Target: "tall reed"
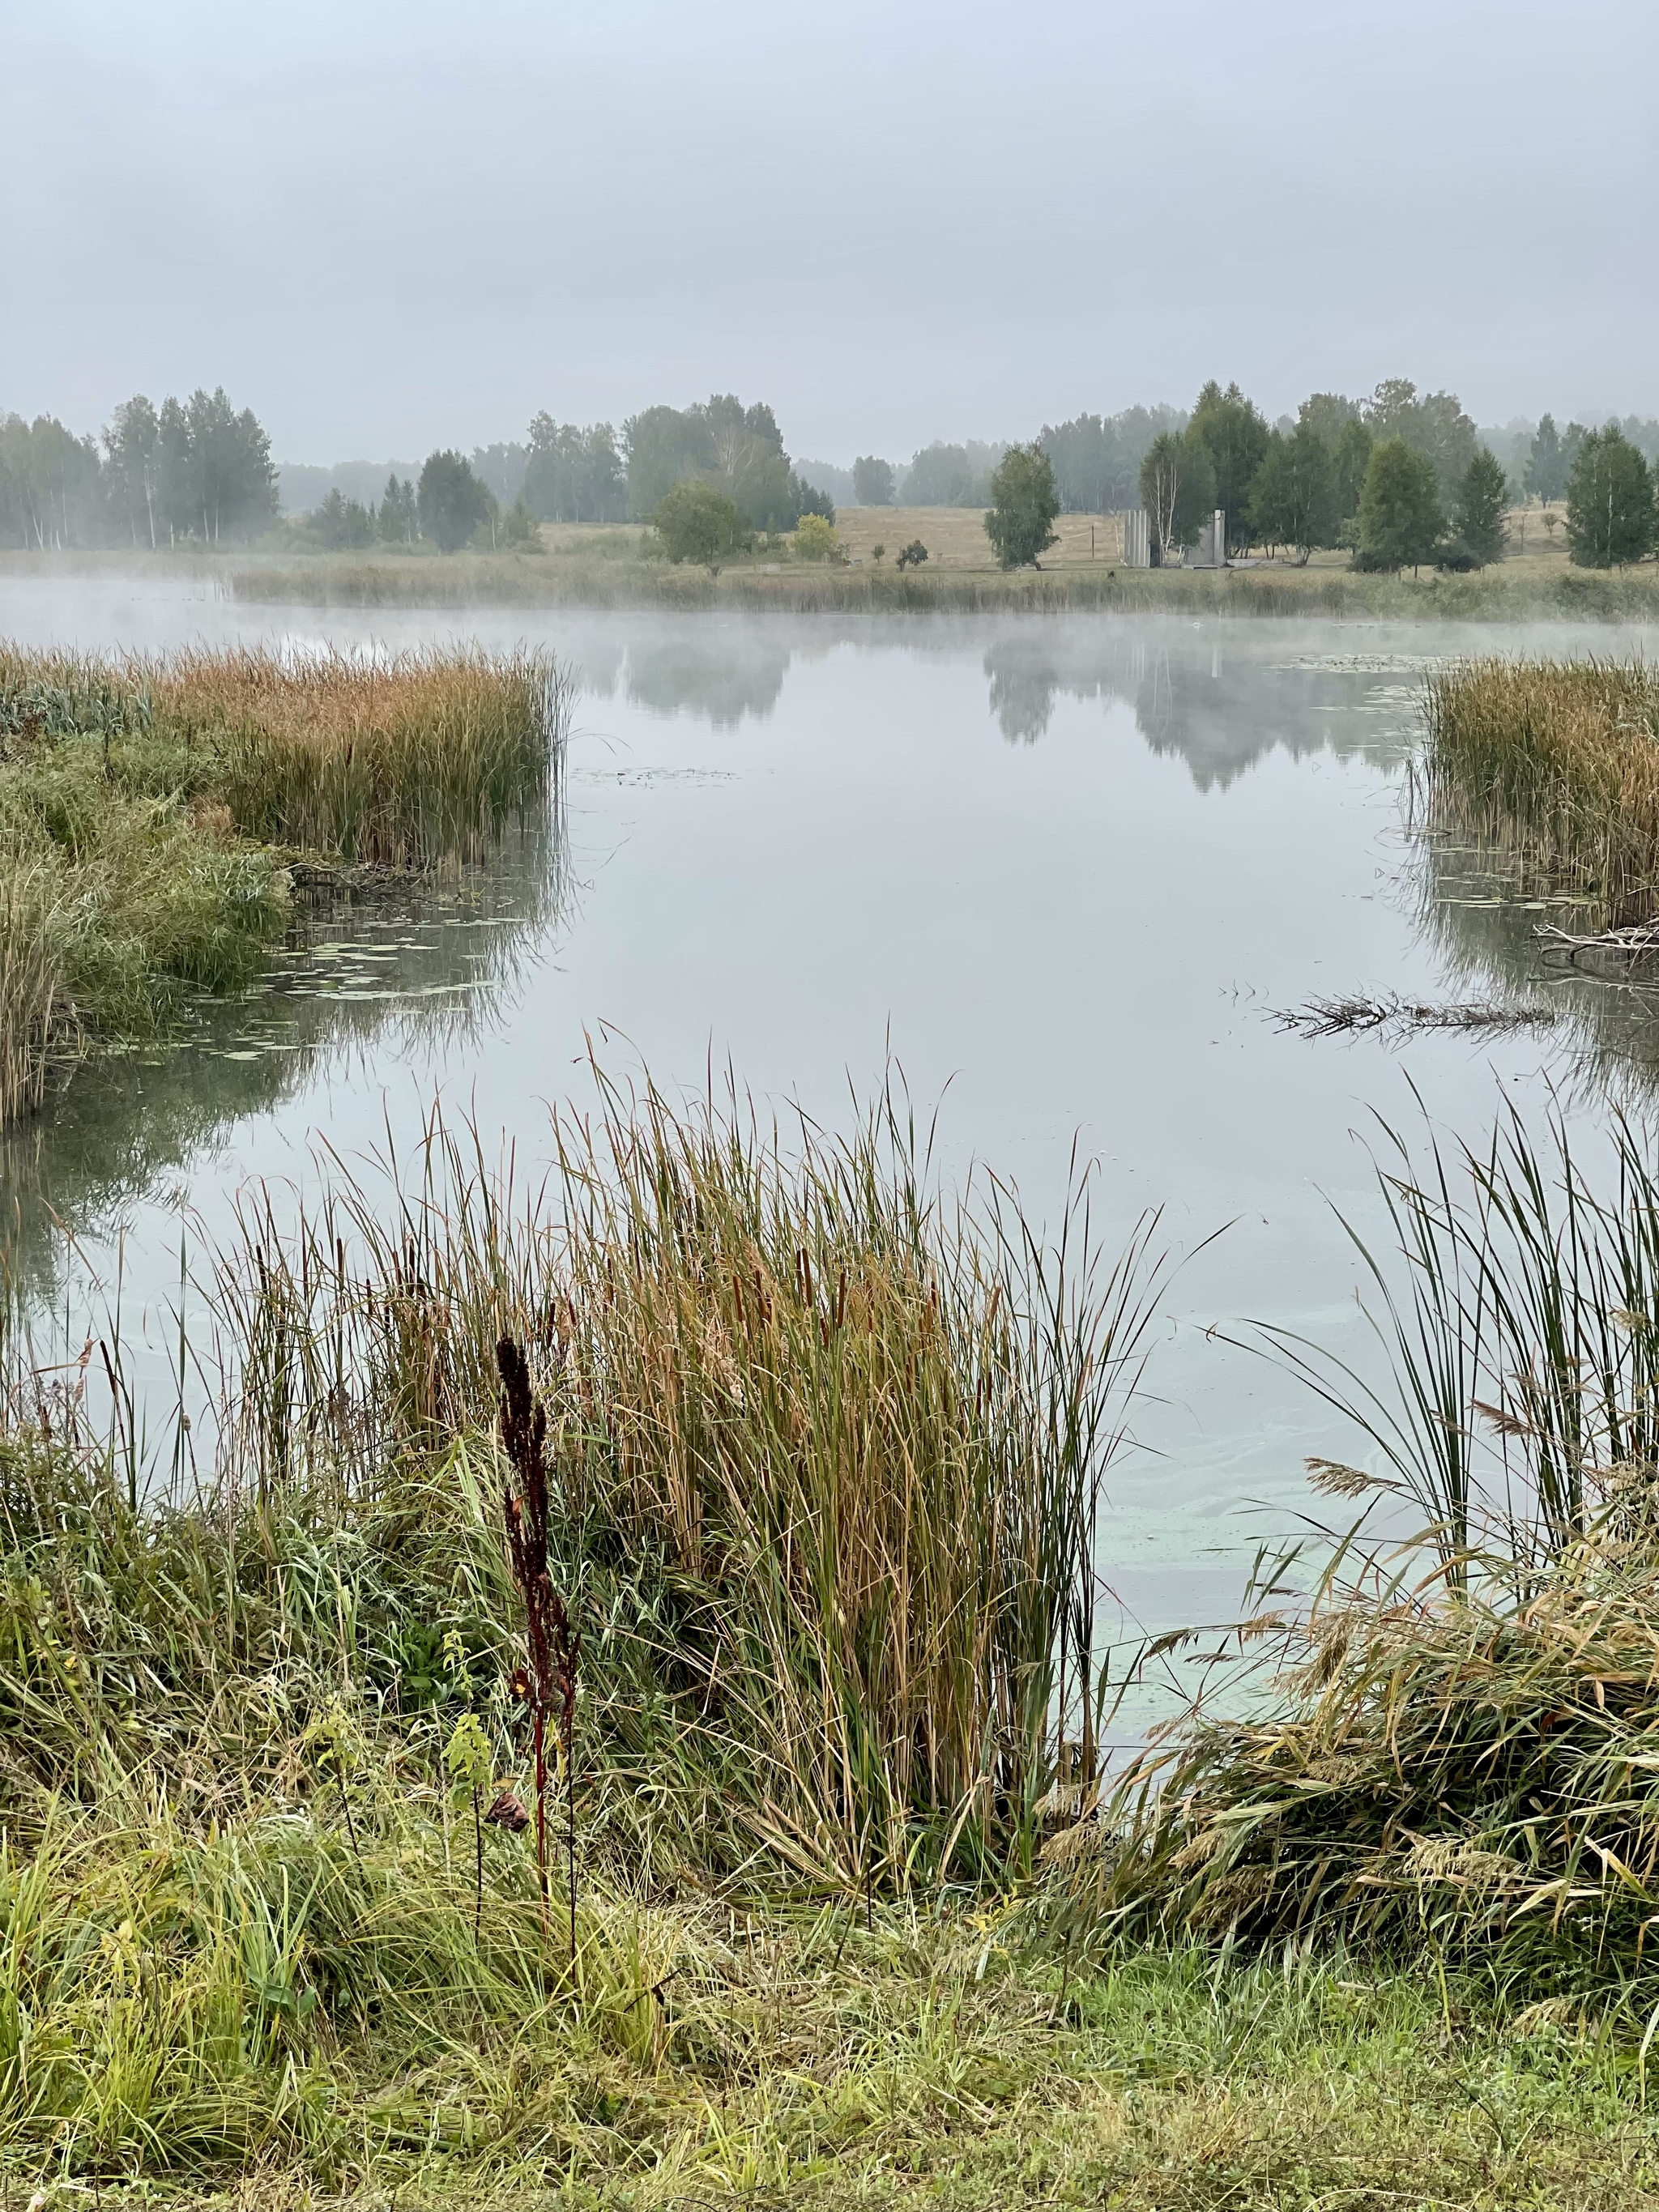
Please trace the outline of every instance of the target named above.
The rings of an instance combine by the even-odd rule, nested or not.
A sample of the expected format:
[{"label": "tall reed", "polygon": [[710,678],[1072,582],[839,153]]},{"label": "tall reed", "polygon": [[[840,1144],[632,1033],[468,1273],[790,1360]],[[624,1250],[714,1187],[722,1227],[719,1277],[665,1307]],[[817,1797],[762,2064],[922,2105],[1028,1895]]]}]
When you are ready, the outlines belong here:
[{"label": "tall reed", "polygon": [[1391,1378],[1382,1387],[1280,1339],[1322,1395],[1366,1435],[1380,1463],[1370,1471],[1316,1461],[1316,1484],[1362,1516],[1333,1547],[1307,1605],[1287,1604],[1281,1573],[1271,1607],[1241,1632],[1221,1705],[1200,1705],[1137,1763],[1102,1816],[1052,1847],[1091,1923],[1275,1942],[1294,1937],[1433,1948],[1543,1996],[1562,1989],[1625,2003],[1646,2018],[1659,2002],[1659,1959],[1650,1940],[1659,1901],[1659,1188],[1650,1132],[1616,1121],[1605,1158],[1587,1168],[1558,1120],[1541,1147],[1510,1112],[1487,1150],[1415,1162],[1402,1144],[1382,1177],[1401,1251],[1370,1260]]},{"label": "tall reed", "polygon": [[222,1279],[221,1318],[241,1380],[235,1443],[250,1485],[268,1492],[306,1469],[335,1470],[350,1488],[391,1459],[494,1427],[497,1340],[527,1342],[544,1401],[567,1589],[617,1559],[655,1563],[658,1618],[630,1624],[645,1668],[680,1712],[688,1741],[735,1747],[745,1764],[753,1830],[808,1874],[849,1884],[905,1877],[913,1863],[981,1862],[1029,1847],[1035,1804],[1055,1773],[1093,1771],[1097,1509],[1156,1281],[1146,1224],[1113,1267],[1100,1262],[1080,1189],[1059,1243],[1045,1249],[1004,1189],[956,1208],[926,1189],[914,1131],[889,1097],[843,1142],[800,1122],[789,1146],[737,1100],[678,1111],[651,1088],[635,1102],[605,1085],[596,1121],[558,1117],[550,1176],[523,1196],[438,1121],[429,1130],[418,1181],[389,1220],[351,1178],[289,1234],[265,1212],[248,1218],[246,1259]]},{"label": "tall reed", "polygon": [[1642,662],[1480,659],[1466,661],[1428,678],[1425,705],[1431,798],[1440,822],[1521,854],[1538,876],[1600,895],[1620,918],[1646,917],[1659,900],[1659,674]]},{"label": "tall reed", "polygon": [[244,985],[286,918],[281,846],[404,866],[477,857],[500,836],[511,816],[556,798],[568,695],[562,675],[534,655],[496,660],[472,650],[385,659],[200,652],[159,660],[33,653],[0,644],[0,1122],[40,1106],[54,1065],[70,1063],[91,1040],[153,1033],[193,994]]},{"label": "tall reed", "polygon": [[260,841],[341,853],[354,860],[406,866],[449,856],[476,857],[498,836],[507,818],[545,793],[567,708],[566,681],[548,660],[532,654],[495,656],[468,647],[366,658],[331,651],[299,657],[248,648],[183,654],[143,673],[158,726],[212,752],[216,785],[239,830]]}]

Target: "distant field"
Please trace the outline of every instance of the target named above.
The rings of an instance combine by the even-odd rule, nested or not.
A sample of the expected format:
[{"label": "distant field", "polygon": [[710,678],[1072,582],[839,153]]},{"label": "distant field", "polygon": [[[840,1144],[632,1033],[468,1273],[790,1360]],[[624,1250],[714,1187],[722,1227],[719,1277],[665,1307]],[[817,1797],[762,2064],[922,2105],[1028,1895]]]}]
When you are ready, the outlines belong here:
[{"label": "distant field", "polygon": [[[1598,573],[1571,566],[1561,526],[1550,533],[1536,507],[1511,516],[1512,556],[1471,575],[1358,574],[1342,551],[1316,553],[1307,564],[1258,559],[1225,572],[1123,568],[1120,517],[1066,515],[1042,569],[1001,573],[991,560],[979,510],[958,508],[848,508],[837,517],[844,563],[802,563],[781,538],[711,576],[702,568],[647,556],[651,537],[637,525],[544,526],[542,551],[440,555],[429,547],[332,554],[276,551],[57,555],[0,552],[0,635],[4,633],[3,585],[9,577],[167,573],[198,577],[247,604],[367,606],[562,605],[809,611],[1061,611],[1068,609],[1273,617],[1659,620],[1659,565]],[[896,553],[915,538],[929,549],[925,567],[898,572]]]}]

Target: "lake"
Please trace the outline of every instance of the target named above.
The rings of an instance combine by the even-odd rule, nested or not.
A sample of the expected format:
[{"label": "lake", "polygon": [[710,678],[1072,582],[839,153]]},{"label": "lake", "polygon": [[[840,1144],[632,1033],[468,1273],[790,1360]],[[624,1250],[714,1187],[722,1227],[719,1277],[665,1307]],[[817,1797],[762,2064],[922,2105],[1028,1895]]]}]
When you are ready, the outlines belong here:
[{"label": "lake", "polygon": [[[562,819],[532,826],[486,871],[314,928],[249,1001],[206,1010],[183,1042],[92,1063],[49,1116],[4,1145],[10,1265],[33,1302],[37,1358],[118,1322],[139,1388],[171,1402],[182,1243],[223,1236],[250,1183],[271,1181],[279,1211],[318,1182],[319,1142],[347,1159],[411,1150],[435,1097],[533,1163],[552,1099],[586,1097],[589,1045],[609,1071],[694,1091],[726,1065],[758,1097],[841,1127],[893,1068],[939,1130],[935,1159],[951,1184],[977,1159],[1016,1184],[1030,1212],[1055,1218],[1077,1151],[1094,1166],[1093,1218],[1109,1245],[1159,1208],[1158,1244],[1179,1257],[1133,1441],[1112,1474],[1103,1562],[1129,1625],[1156,1628],[1227,1612],[1255,1543],[1296,1526],[1306,1454],[1352,1452],[1355,1441],[1278,1365],[1220,1340],[1265,1321],[1363,1358],[1358,1260],[1332,1209],[1374,1229],[1373,1117],[1480,1138],[1504,1099],[1595,1122],[1610,1096],[1644,1097],[1659,1042],[1646,994],[1559,977],[1540,963],[1533,913],[1416,842],[1403,797],[1422,672],[1437,658],[1481,650],[1626,653],[1653,644],[1638,631],[1156,623],[1124,618],[887,621],[574,613],[280,613],[145,583],[7,582],[0,589],[0,635],[94,647],[258,641],[399,646],[457,637],[548,647],[580,676]],[[1552,994],[1564,1018],[1535,1031],[1310,1040],[1278,1026],[1275,1013],[1355,991],[1438,1001]]]}]

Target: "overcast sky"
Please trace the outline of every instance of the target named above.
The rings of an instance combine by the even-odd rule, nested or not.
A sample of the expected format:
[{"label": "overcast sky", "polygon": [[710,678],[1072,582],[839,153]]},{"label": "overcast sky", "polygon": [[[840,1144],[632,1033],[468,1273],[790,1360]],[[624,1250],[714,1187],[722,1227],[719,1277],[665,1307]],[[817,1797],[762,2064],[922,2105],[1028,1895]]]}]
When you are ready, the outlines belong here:
[{"label": "overcast sky", "polygon": [[0,0],[5,146],[0,165],[0,405],[95,428],[123,397],[221,384],[264,421],[281,460],[403,456],[520,435],[536,409],[583,421],[726,390],[772,401],[793,453],[842,461],[869,449],[901,459],[927,439],[1029,435],[1044,419],[1193,395],[1205,377],[1236,378],[1274,416],[1315,387],[1364,392],[1389,374],[1455,389],[1483,422],[1548,409],[1659,414],[1659,9],[1655,0],[1146,0],[989,6],[963,0]]}]

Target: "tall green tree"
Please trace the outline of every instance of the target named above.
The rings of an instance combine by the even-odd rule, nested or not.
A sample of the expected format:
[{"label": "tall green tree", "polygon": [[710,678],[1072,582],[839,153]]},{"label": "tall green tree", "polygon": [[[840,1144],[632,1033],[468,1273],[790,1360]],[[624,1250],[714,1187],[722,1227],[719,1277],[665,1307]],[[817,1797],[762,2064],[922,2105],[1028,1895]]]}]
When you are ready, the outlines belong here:
[{"label": "tall green tree", "polygon": [[1460,483],[1454,514],[1455,532],[1480,562],[1483,564],[1500,559],[1506,542],[1505,512],[1509,501],[1506,473],[1497,456],[1483,447],[1474,456]]},{"label": "tall green tree", "polygon": [[1146,511],[1155,559],[1162,562],[1194,539],[1216,505],[1213,467],[1206,444],[1188,435],[1165,432],[1154,440],[1142,462],[1139,475],[1140,502]]},{"label": "tall green tree", "polygon": [[1443,391],[1420,396],[1411,380],[1397,378],[1382,381],[1361,410],[1375,442],[1398,438],[1434,469],[1441,506],[1450,504],[1478,444],[1476,428],[1455,395]]},{"label": "tall green tree", "polygon": [[1344,423],[1333,453],[1334,484],[1340,526],[1354,520],[1358,514],[1359,501],[1373,447],[1373,439],[1364,422],[1357,416]]},{"label": "tall green tree", "polygon": [[116,408],[103,434],[112,509],[125,525],[133,545],[146,544],[153,550],[158,544],[156,504],[160,484],[160,426],[156,410],[149,398],[140,393]]},{"label": "tall green tree", "polygon": [[0,420],[0,499],[6,536],[18,544],[38,550],[91,545],[101,538],[106,510],[106,492],[96,443],[90,437],[78,439],[54,417],[41,416],[30,423],[14,415]]},{"label": "tall green tree", "polygon": [[1604,568],[1639,562],[1654,548],[1656,525],[1653,482],[1644,458],[1613,423],[1601,430],[1584,433],[1567,488],[1567,527],[1571,561],[1580,566]]},{"label": "tall green tree", "polygon": [[862,456],[855,459],[854,468],[854,496],[860,506],[880,506],[892,504],[895,497],[895,473],[890,463],[874,456]]},{"label": "tall green tree", "polygon": [[535,416],[529,429],[529,456],[520,495],[532,515],[542,520],[599,524],[625,519],[629,508],[622,459],[611,423],[597,422],[582,428],[573,423],[558,424],[544,410]]},{"label": "tall green tree", "polygon": [[377,535],[385,544],[412,544],[418,533],[418,518],[416,489],[412,482],[405,478],[401,483],[394,472],[390,475],[376,516]]},{"label": "tall green tree", "polygon": [[1338,393],[1313,393],[1301,403],[1297,416],[1298,425],[1307,423],[1316,431],[1334,457],[1346,427],[1361,419],[1358,402]]},{"label": "tall green tree", "polygon": [[991,506],[984,516],[984,527],[1004,570],[1028,565],[1040,567],[1040,555],[1058,541],[1052,526],[1060,507],[1051,462],[1038,443],[1011,446],[991,476]]},{"label": "tall green tree", "polygon": [[1212,506],[1225,510],[1229,550],[1243,550],[1249,538],[1249,497],[1256,476],[1267,453],[1270,431],[1263,416],[1234,381],[1224,392],[1213,379],[1202,388],[1187,430],[1188,439],[1203,445],[1210,458],[1213,478]]},{"label": "tall green tree", "polygon": [[1368,466],[1358,506],[1358,562],[1367,568],[1394,571],[1408,565],[1413,568],[1431,559],[1443,525],[1434,468],[1420,455],[1413,452],[1401,437],[1382,440],[1375,447]]},{"label": "tall green tree", "polygon": [[1256,540],[1266,544],[1292,546],[1304,565],[1313,547],[1332,544],[1339,521],[1334,470],[1328,447],[1305,414],[1290,436],[1274,430],[1250,490],[1249,519]]},{"label": "tall green tree", "polygon": [[1557,501],[1565,495],[1568,469],[1557,427],[1552,416],[1546,412],[1540,418],[1532,441],[1525,471],[1524,483],[1526,492],[1545,502]]},{"label": "tall green tree", "polygon": [[416,495],[421,534],[434,542],[443,554],[456,551],[470,541],[480,525],[489,521],[496,507],[491,494],[475,475],[468,461],[456,450],[440,450],[429,455],[422,468]]}]

